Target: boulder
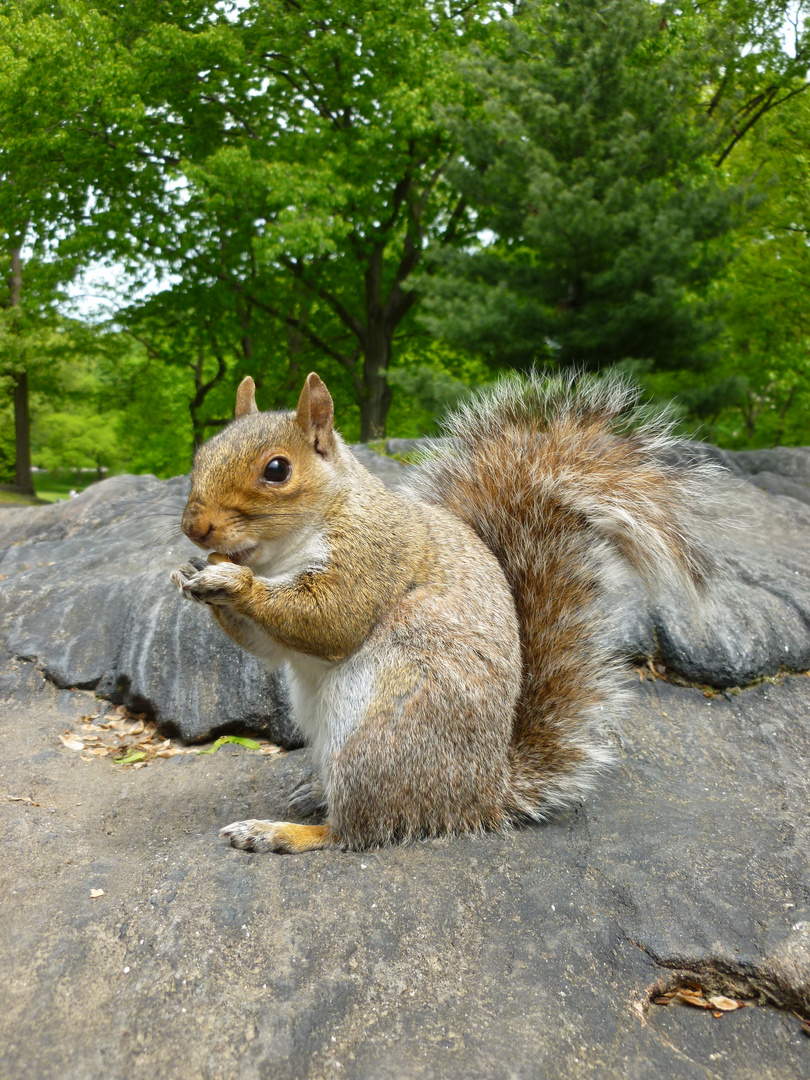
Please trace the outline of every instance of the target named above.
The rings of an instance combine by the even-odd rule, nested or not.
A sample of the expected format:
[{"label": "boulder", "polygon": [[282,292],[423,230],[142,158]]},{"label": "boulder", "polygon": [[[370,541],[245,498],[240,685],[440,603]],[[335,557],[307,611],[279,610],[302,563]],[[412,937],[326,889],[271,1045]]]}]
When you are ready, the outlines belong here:
[{"label": "boulder", "polygon": [[[617,766],[582,804],[540,826],[363,853],[321,851],[299,856],[250,855],[217,842],[220,827],[246,817],[286,818],[289,793],[311,769],[307,750],[270,759],[234,745],[207,756],[178,756],[137,770],[80,756],[57,739],[94,705],[90,693],[58,690],[28,664],[17,661],[0,680],[0,844],[0,893],[5,899],[0,948],[0,1075],[18,1080],[87,1080],[204,1077],[249,1080],[430,1080],[593,1080],[802,1080],[810,1074],[810,1043],[799,1020],[810,1013],[810,678],[792,675],[729,695],[632,677]],[[654,1003],[669,992],[693,988],[746,1003],[734,1012]]]},{"label": "boulder", "polygon": [[[0,893],[5,899],[0,946],[0,1074],[22,1080],[237,1076],[242,1080],[424,1080],[643,1079],[800,1080],[810,1072],[810,1045],[801,1020],[810,1016],[810,684],[807,662],[809,507],[800,497],[755,487],[756,477],[775,476],[806,489],[808,451],[762,458],[726,455],[730,498],[744,526],[721,537],[717,553],[726,568],[709,616],[697,617],[679,596],[649,596],[630,578],[608,605],[623,652],[647,663],[627,674],[628,712],[615,744],[617,764],[582,803],[538,826],[362,853],[324,851],[298,856],[250,855],[217,842],[218,829],[244,817],[284,818],[291,791],[313,771],[306,749],[271,757],[237,746],[127,766],[72,750],[58,738],[97,709],[97,692],[153,712],[167,729],[198,739],[226,728],[260,728],[293,747],[283,684],[230,644],[203,609],[180,602],[167,573],[194,550],[177,529],[188,481],[118,476],[67,503],[0,512],[0,844]],[[705,1010],[676,1003],[678,989],[702,1002],[721,994],[729,1001]]]},{"label": "boulder", "polygon": [[[188,490],[188,478],[161,481],[149,476],[117,476],[89,487],[80,497],[50,506],[0,508],[0,645],[9,656],[31,660],[58,687],[91,688],[112,700],[152,714],[166,731],[194,741],[227,731],[259,730],[286,747],[299,745],[299,736],[290,719],[283,673],[269,672],[222,634],[205,609],[183,601],[168,580],[169,571],[197,552],[178,528]],[[810,666],[810,504],[789,491],[810,492],[810,449],[788,449],[732,453],[693,443],[683,453],[719,460],[728,471],[726,504],[732,507],[736,527],[718,535],[718,558],[725,568],[710,606],[698,613],[679,595],[649,594],[629,575],[605,606],[605,630],[629,659],[653,660],[684,681],[720,687],[741,686],[782,671],[806,671]],[[357,456],[392,488],[401,483],[409,467],[359,446]],[[777,477],[767,491],[755,487],[757,477]]]},{"label": "boulder", "polygon": [[164,482],[145,476],[118,476],[91,486],[76,499],[42,507],[16,507],[0,513],[0,546],[5,547],[0,567],[4,579],[0,607],[0,641],[8,654],[33,661],[57,687],[91,688],[117,703],[154,715],[164,729],[194,742],[224,731],[252,729],[264,732],[285,747],[301,743],[290,717],[286,688],[278,672],[270,672],[222,633],[206,610],[184,601],[169,581],[170,570],[198,552],[180,531],[179,520],[190,486],[185,476]]}]

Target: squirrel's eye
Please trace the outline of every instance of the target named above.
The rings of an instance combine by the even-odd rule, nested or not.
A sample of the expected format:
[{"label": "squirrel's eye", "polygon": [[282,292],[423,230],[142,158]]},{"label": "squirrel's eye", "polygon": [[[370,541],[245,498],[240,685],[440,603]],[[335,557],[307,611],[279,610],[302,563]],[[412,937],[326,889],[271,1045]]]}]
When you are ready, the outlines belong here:
[{"label": "squirrel's eye", "polygon": [[286,459],[282,457],[275,457],[269,461],[264,470],[263,479],[268,482],[275,483],[281,483],[288,479],[292,470],[290,462]]}]

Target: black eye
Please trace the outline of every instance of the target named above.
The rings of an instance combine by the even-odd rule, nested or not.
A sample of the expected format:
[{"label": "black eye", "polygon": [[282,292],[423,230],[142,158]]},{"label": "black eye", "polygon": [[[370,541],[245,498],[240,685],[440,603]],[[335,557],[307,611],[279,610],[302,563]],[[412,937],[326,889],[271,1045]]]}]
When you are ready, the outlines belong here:
[{"label": "black eye", "polygon": [[291,474],[292,469],[289,461],[282,457],[275,457],[269,461],[264,470],[263,479],[268,482],[273,483],[281,483],[287,480]]}]

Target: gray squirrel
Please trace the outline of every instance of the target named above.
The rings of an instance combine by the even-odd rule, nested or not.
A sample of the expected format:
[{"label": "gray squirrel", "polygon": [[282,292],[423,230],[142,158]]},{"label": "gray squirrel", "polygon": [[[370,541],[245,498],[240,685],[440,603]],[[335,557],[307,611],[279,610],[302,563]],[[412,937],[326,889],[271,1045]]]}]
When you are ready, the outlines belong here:
[{"label": "gray squirrel", "polygon": [[426,460],[405,493],[391,493],[360,464],[334,429],[332,396],[315,373],[308,375],[295,413],[258,413],[252,378],[240,383],[233,423],[197,450],[182,528],[208,554],[208,564],[188,563],[171,574],[184,596],[207,605],[224,632],[270,665],[288,664],[294,715],[314,755],[327,815],[318,825],[247,819],[221,830],[234,846],[252,851],[297,852],[323,848],[362,849],[434,835],[501,829],[519,821],[536,820],[581,797],[610,759],[605,725],[620,703],[622,680],[600,628],[598,602],[623,562],[652,582],[704,591],[714,567],[701,533],[699,514],[714,482],[709,466],[676,466],[668,455],[673,441],[661,423],[615,430],[634,404],[634,393],[622,379],[510,377],[458,410],[449,422],[450,439]]}]

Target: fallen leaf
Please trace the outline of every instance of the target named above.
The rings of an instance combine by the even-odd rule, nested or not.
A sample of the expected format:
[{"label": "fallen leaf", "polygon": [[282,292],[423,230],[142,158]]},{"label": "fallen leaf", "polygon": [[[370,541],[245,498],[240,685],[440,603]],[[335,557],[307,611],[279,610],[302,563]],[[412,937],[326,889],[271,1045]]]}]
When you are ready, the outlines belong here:
[{"label": "fallen leaf", "polygon": [[60,734],[59,737],[63,744],[68,748],[74,751],[77,751],[85,749],[84,743],[72,733],[68,733],[67,737]]},{"label": "fallen leaf", "polygon": [[134,764],[143,760],[146,756],[143,751],[133,750],[121,758],[116,759],[116,764],[123,765]]},{"label": "fallen leaf", "polygon": [[219,737],[209,749],[196,751],[200,754],[210,754],[216,752],[223,744],[230,743],[241,745],[250,749],[260,749],[260,744],[255,740],[248,738],[229,735]]},{"label": "fallen leaf", "polygon": [[737,1009],[745,1007],[745,1002],[732,999],[721,995],[718,995],[707,998],[712,1007],[723,1012],[733,1011]]},{"label": "fallen leaf", "polygon": [[90,897],[95,899],[105,895],[104,890],[102,889],[90,889]]},{"label": "fallen leaf", "polygon": [[704,998],[701,990],[693,990],[686,988],[680,988],[675,994],[673,999],[695,1007],[707,1010],[712,1010],[712,1005]]}]

